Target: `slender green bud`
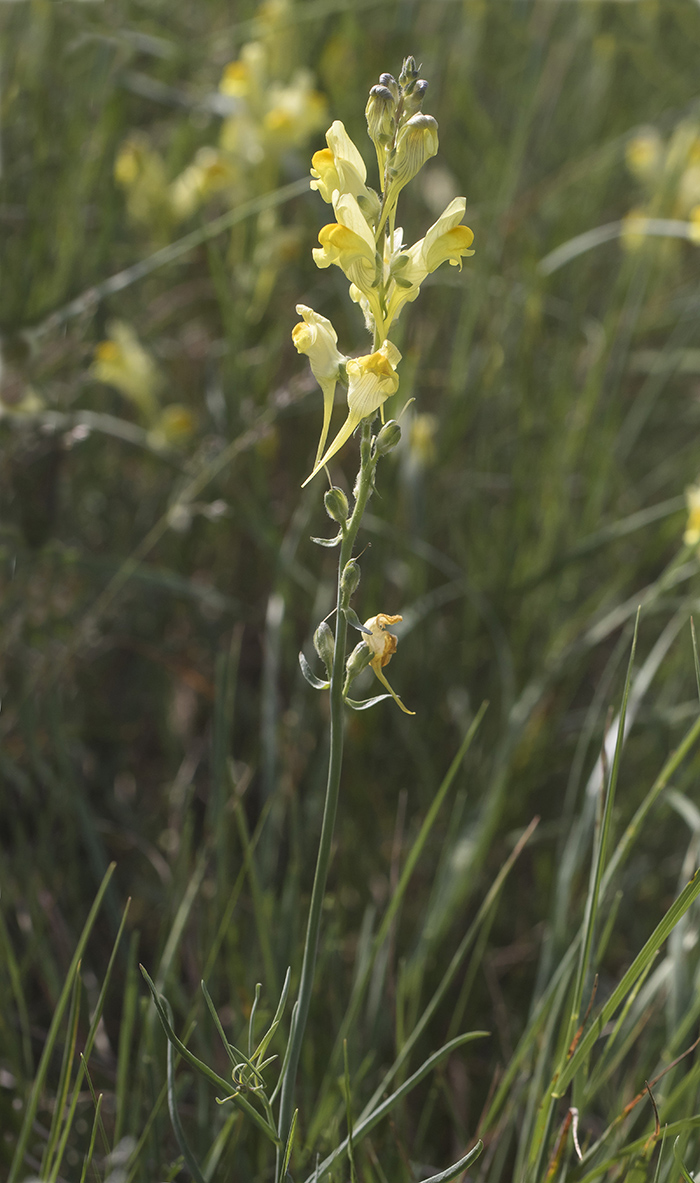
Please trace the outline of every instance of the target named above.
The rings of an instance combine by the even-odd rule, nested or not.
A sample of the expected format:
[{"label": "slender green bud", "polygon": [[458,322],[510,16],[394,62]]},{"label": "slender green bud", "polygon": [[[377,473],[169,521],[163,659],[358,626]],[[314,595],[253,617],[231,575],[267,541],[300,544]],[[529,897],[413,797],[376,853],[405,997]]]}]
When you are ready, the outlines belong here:
[{"label": "slender green bud", "polygon": [[384,425],[379,432],[375,440],[374,451],[375,455],[384,456],[393,450],[399,443],[401,436],[401,428],[399,424],[396,420],[389,420]]},{"label": "slender green bud", "polygon": [[331,519],[342,525],[347,521],[349,514],[349,507],[347,498],[343,490],[337,487],[333,487],[324,494],[324,503],[327,513]]},{"label": "slender green bud", "polygon": [[326,621],[322,621],[318,627],[314,635],[313,640],[314,647],[319,657],[323,661],[330,679],[332,669],[334,652],[334,639],[332,631]]},{"label": "slender green bud", "polygon": [[369,137],[375,143],[389,144],[393,138],[395,127],[395,116],[396,104],[391,90],[382,85],[376,85],[371,88],[365,112]]},{"label": "slender green bud", "polygon": [[350,684],[369,664],[372,657],[372,654],[366,642],[360,641],[348,657],[346,664],[346,679],[344,689],[346,693]]},{"label": "slender green bud", "polygon": [[348,605],[351,598],[358,586],[360,581],[361,573],[359,564],[355,560],[351,560],[346,564],[342,573],[340,582],[341,598],[343,605]]}]

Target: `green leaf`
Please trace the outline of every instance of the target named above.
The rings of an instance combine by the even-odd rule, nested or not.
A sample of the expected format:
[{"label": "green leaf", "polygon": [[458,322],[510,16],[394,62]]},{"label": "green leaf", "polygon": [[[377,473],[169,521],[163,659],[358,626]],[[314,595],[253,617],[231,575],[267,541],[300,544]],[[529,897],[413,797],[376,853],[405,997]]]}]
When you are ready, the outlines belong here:
[{"label": "green leaf", "polygon": [[678,1147],[680,1140],[680,1134],[674,1141],[673,1148],[673,1152],[676,1163],[686,1183],[695,1183],[695,1182],[682,1161]]},{"label": "green leaf", "polygon": [[298,1109],[295,1109],[292,1119],[286,1146],[281,1175],[282,1180],[286,1178],[292,1151],[297,1120],[298,1113]]},{"label": "green leaf", "polygon": [[461,1159],[443,1171],[428,1178],[424,1183],[446,1183],[455,1178],[469,1167],[480,1155],[483,1149],[483,1143],[480,1139],[475,1146]]},{"label": "green leaf", "polygon": [[384,693],[365,700],[354,700],[346,697],[344,701],[351,709],[357,711],[363,711],[368,709],[377,704],[383,700],[392,697]]},{"label": "green leaf", "polygon": [[370,636],[372,635],[371,630],[366,628],[360,621],[356,613],[351,607],[342,609],[348,624],[355,628],[362,633]]},{"label": "green leaf", "polygon": [[330,687],[330,681],[323,681],[316,676],[311,669],[303,653],[300,651],[298,656],[302,674],[309,685],[318,690],[324,690]]},{"label": "green leaf", "polygon": [[322,547],[331,548],[338,546],[342,540],[342,532],[339,532],[335,538],[329,539],[311,536],[310,540],[314,543]]}]

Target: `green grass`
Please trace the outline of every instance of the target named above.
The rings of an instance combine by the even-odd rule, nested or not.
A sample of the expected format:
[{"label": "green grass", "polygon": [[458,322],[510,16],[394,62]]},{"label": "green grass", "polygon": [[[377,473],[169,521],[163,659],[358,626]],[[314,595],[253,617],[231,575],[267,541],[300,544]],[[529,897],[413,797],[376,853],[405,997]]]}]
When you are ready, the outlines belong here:
[{"label": "green grass", "polygon": [[[414,52],[431,84],[425,106],[440,123],[440,154],[404,196],[405,235],[413,242],[454,193],[465,193],[477,253],[462,268],[437,271],[399,321],[404,441],[383,466],[361,537],[363,580],[353,602],[361,620],[382,610],[405,617],[391,681],[417,718],[386,703],[349,719],[334,852],[307,1037],[301,1053],[291,1177],[311,1181],[317,1161],[336,1180],[429,1179],[484,1145],[461,1169],[480,1183],[674,1179],[699,1167],[700,1113],[698,1051],[678,1060],[698,1036],[698,691],[690,618],[697,606],[700,560],[682,544],[685,487],[699,475],[698,249],[685,241],[652,238],[633,250],[614,237],[551,270],[539,264],[558,248],[643,206],[657,218],[677,218],[684,162],[649,190],[626,165],[628,143],[651,126],[666,144],[700,122],[696,79],[700,10],[694,0],[473,0],[365,5],[297,0],[286,25],[288,69],[306,66],[372,167],[363,113],[368,87]],[[0,5],[0,316],[5,410],[0,418],[0,777],[0,1175],[11,1180],[272,1180],[275,1154],[270,1136],[240,1113],[256,1094],[232,1102],[231,1064],[200,983],[202,978],[227,1039],[248,1059],[272,1020],[291,965],[290,997],[269,1049],[265,1081],[274,1090],[296,995],[325,785],[327,705],[300,677],[297,655],[333,604],[335,556],[309,541],[329,531],[316,481],[302,492],[318,439],[321,399],[290,339],[298,301],[332,317],[345,351],[365,349],[367,337],[341,276],[317,271],[309,254],[328,211],[302,183],[323,131],[248,168],[234,193],[215,193],[187,220],[134,222],[113,167],[125,139],[143,135],[171,180],[220,135],[217,89],[222,70],[260,30],[254,4],[35,1]],[[186,407],[194,430],[163,448],[136,404],[92,374],[93,353],[115,319],[130,324],[162,373],[161,404]],[[139,962],[177,1039],[211,1074],[171,1052]],[[333,462],[334,481],[348,488],[354,476],[350,447]],[[252,1044],[247,1030],[260,981]]]}]

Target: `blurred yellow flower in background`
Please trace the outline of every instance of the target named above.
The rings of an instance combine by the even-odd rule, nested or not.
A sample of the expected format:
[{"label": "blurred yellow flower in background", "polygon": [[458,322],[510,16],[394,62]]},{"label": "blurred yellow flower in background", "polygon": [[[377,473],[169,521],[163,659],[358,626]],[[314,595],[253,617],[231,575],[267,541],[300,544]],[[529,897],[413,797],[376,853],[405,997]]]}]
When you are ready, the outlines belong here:
[{"label": "blurred yellow flower in background", "polygon": [[686,488],[686,501],[688,512],[686,528],[683,539],[684,545],[694,547],[700,545],[700,483]]}]

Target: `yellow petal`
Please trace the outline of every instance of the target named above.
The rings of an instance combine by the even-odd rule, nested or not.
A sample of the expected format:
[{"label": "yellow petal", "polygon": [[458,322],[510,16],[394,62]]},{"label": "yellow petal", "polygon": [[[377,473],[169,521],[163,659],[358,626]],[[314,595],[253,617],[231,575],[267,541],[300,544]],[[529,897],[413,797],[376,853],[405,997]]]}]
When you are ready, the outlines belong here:
[{"label": "yellow petal", "polygon": [[382,670],[379,658],[373,658],[370,664],[376,676],[389,692],[403,712],[409,715],[415,715],[416,712],[411,711],[404,705],[399,697],[392,688]]},{"label": "yellow petal", "polygon": [[344,444],[350,437],[363,418],[351,412],[348,416],[345,423],[329,447],[325,454],[316,464],[312,472],[302,484],[302,488],[306,486],[320,470]]}]

